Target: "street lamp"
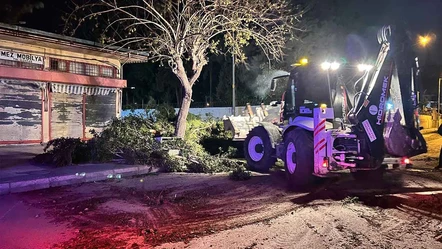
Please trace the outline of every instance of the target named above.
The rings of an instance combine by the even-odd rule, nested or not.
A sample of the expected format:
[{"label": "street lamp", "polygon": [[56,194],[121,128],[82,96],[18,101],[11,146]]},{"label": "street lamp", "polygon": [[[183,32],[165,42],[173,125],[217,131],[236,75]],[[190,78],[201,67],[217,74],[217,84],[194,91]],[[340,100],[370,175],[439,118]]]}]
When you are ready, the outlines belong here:
[{"label": "street lamp", "polygon": [[419,35],[418,38],[418,42],[420,46],[425,48],[426,46],[430,44],[430,43],[433,39],[432,36],[428,35],[424,35],[424,36]]},{"label": "street lamp", "polygon": [[[132,104],[135,105],[134,96],[135,96],[134,92],[132,92]],[[131,90],[135,90],[137,88],[133,87],[130,87]]]}]

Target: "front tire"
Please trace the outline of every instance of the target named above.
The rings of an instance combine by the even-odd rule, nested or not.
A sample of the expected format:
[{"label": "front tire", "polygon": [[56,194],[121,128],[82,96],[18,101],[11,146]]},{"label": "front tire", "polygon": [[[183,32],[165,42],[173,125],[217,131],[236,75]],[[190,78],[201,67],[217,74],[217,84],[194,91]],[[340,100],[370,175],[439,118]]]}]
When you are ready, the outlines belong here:
[{"label": "front tire", "polygon": [[259,172],[268,172],[271,167],[275,164],[276,160],[276,152],[272,145],[269,135],[265,129],[265,128],[261,126],[257,126],[250,131],[247,136],[244,145],[244,152],[247,163],[250,169],[251,170]]},{"label": "front tire", "polygon": [[289,188],[305,187],[313,182],[315,177],[312,175],[314,171],[314,161],[313,142],[313,138],[312,133],[301,128],[296,128],[287,134],[284,139],[285,150],[284,157],[284,161],[285,169],[288,180],[288,184]]}]

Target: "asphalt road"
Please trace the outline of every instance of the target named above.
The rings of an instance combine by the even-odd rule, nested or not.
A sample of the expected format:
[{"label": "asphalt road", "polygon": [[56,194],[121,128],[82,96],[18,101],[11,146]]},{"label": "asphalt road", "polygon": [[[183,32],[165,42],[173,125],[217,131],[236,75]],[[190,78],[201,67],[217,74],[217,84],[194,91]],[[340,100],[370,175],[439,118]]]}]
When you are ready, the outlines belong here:
[{"label": "asphalt road", "polygon": [[337,180],[326,180],[307,191],[290,193],[286,190],[283,172],[277,170],[269,174],[255,174],[251,180],[243,182],[233,182],[224,174],[207,175],[193,174],[163,174],[93,183],[4,196],[0,196],[0,248],[153,248],[347,248],[442,248],[442,172],[415,170],[387,172],[384,183],[362,183],[353,181],[347,173]]}]

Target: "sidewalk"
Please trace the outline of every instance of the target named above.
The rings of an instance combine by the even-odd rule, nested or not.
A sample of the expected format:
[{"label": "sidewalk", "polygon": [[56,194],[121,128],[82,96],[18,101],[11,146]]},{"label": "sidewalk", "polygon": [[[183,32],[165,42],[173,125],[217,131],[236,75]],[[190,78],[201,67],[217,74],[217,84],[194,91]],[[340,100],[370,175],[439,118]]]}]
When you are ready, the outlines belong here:
[{"label": "sidewalk", "polygon": [[0,146],[0,195],[14,193],[29,191],[48,188],[88,182],[105,180],[109,178],[117,178],[145,174],[158,171],[157,169],[153,169],[149,166],[126,165],[114,163],[98,164],[92,164],[76,165],[57,168],[49,166],[35,165],[31,163],[31,159],[37,155],[43,152],[44,145],[9,145],[7,146]]},{"label": "sidewalk", "polygon": [[6,168],[28,164],[30,160],[39,154],[43,153],[44,146],[39,144],[35,144],[31,145],[0,145],[0,170]]},{"label": "sidewalk", "polygon": [[48,188],[88,182],[99,181],[105,180],[111,178],[119,178],[156,172],[158,170],[149,166],[126,165],[113,163],[108,163],[106,164],[90,164],[69,166],[58,168],[43,166],[36,166],[29,164],[0,169],[0,195],[29,191]]}]

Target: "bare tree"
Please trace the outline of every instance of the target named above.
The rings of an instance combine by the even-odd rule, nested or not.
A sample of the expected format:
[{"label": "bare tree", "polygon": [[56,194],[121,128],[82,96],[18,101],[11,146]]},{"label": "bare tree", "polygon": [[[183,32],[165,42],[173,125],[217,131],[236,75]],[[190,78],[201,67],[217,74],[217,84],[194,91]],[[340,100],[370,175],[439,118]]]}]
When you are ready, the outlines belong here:
[{"label": "bare tree", "polygon": [[[107,44],[124,48],[136,49],[148,53],[150,61],[159,61],[167,63],[180,81],[183,88],[183,98],[176,126],[175,134],[179,137],[184,137],[186,126],[186,120],[192,99],[192,90],[208,60],[207,54],[211,52],[220,52],[233,54],[242,62],[245,58],[242,49],[252,41],[263,50],[268,58],[278,60],[282,58],[285,41],[292,35],[302,11],[293,14],[293,7],[284,0],[118,0],[96,0],[76,5],[74,10],[67,20],[66,30],[75,33],[80,26],[94,21],[96,25],[91,27],[103,29],[102,41]],[[227,48],[221,52],[220,47]]]}]

